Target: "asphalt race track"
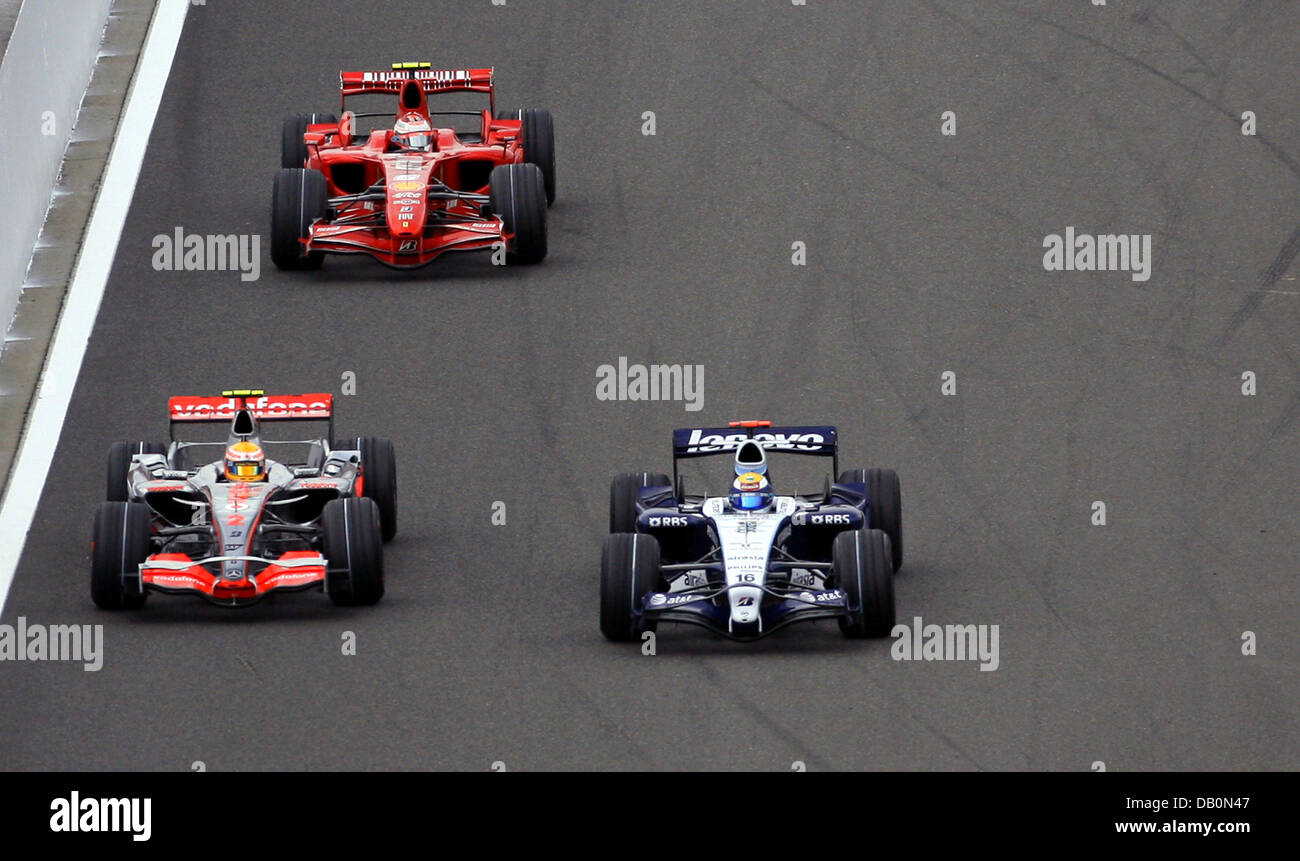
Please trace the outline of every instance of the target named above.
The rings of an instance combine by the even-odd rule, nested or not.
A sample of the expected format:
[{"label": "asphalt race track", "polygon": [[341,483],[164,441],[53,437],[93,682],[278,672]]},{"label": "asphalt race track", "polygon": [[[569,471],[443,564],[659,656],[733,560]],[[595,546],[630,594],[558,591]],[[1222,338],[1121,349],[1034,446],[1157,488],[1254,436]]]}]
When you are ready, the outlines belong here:
[{"label": "asphalt race track", "polygon": [[[1294,94],[1300,7],[1286,2],[831,2],[474,2],[442,15],[431,2],[228,2],[191,8],[93,339],[3,621],[105,624],[104,668],[14,662],[0,668],[0,766],[15,769],[406,769],[792,769],[937,769],[1170,770],[1299,768],[1296,566],[1300,355],[1297,351],[1300,164]],[[908,559],[896,582],[899,621],[999,625],[1000,663],[891,661],[890,641],[848,642],[833,624],[794,626],[752,645],[665,625],[652,658],[598,633],[598,564],[612,474],[669,468],[670,429],[740,418],[839,425],[845,466],[893,466],[902,475]],[[401,470],[399,537],[387,548],[388,593],[377,607],[343,611],[318,594],[289,595],[240,613],[156,594],[137,615],[98,612],[88,597],[89,537],[110,441],[165,437],[166,396],[241,387],[336,392],[345,371],[357,374],[357,396],[339,398],[339,431],[392,436]],[[330,258],[319,273],[280,273],[270,263],[266,233],[282,115],[336,108],[339,68],[378,68],[412,58],[451,68],[495,64],[501,104],[550,107],[556,115],[559,197],[550,212],[550,257],[538,268],[496,269],[484,255],[453,257],[417,273],[393,272],[364,259]],[[235,272],[155,272],[151,238],[185,232],[262,234],[261,279],[245,284]],[[1152,274],[1044,271],[1043,237],[1065,231],[1152,234]],[[704,403],[597,401],[596,367],[619,360],[704,365]],[[793,242],[807,243],[807,266],[791,265]],[[939,134],[945,110],[956,112],[957,135]],[[358,655],[341,654],[343,632],[356,632]],[[956,374],[956,396],[940,394],[942,372]],[[1092,502],[1106,502],[1107,524],[1092,525]],[[1256,374],[1257,395],[1242,396],[1242,372]],[[1242,655],[1244,631],[1257,635],[1258,655]],[[493,502],[506,503],[507,525],[491,524]],[[1242,135],[1239,116],[1250,110],[1259,133]],[[642,112],[655,112],[656,135],[642,135]]]}]

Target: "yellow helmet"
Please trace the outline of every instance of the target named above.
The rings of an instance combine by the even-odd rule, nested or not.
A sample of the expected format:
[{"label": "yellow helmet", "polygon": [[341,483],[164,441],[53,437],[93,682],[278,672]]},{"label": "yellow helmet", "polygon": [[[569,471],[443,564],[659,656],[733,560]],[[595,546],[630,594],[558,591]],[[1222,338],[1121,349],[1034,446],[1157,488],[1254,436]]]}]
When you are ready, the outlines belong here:
[{"label": "yellow helmet", "polygon": [[241,441],[228,447],[225,456],[225,477],[231,481],[250,482],[263,481],[266,477],[266,459],[261,446],[248,441]]},{"label": "yellow helmet", "polygon": [[734,481],[729,497],[733,508],[743,511],[757,511],[766,510],[773,503],[773,495],[769,481],[765,476],[757,472],[750,471],[738,475]]}]

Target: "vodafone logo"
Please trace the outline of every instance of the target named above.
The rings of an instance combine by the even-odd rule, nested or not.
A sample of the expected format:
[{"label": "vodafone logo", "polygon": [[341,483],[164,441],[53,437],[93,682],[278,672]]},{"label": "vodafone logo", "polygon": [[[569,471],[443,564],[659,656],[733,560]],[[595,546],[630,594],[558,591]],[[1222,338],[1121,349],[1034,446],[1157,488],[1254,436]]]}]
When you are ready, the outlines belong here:
[{"label": "vodafone logo", "polygon": [[237,398],[224,399],[219,397],[203,398],[172,398],[170,402],[171,421],[217,420],[233,419],[238,409],[247,408],[256,418],[329,418],[332,401],[326,396],[292,396],[265,396],[245,399],[243,407]]}]

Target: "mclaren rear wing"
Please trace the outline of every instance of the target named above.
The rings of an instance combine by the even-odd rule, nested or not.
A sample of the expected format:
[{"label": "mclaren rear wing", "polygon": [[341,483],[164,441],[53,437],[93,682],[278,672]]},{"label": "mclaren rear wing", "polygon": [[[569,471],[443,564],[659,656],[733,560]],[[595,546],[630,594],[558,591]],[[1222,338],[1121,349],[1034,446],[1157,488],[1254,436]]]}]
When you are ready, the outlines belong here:
[{"label": "mclaren rear wing", "polygon": [[289,395],[267,395],[260,389],[225,390],[218,396],[176,396],[169,398],[169,437],[175,442],[175,427],[179,424],[206,423],[231,423],[241,410],[246,410],[260,422],[321,420],[329,423],[329,440],[334,438],[333,396],[329,393],[316,393]]},{"label": "mclaren rear wing", "polygon": [[678,460],[712,456],[734,452],[745,441],[754,439],[766,452],[831,457],[835,476],[839,474],[837,432],[835,426],[797,426],[773,427],[770,421],[760,420],[731,421],[727,428],[682,428],[673,431],[673,484],[678,485]]}]

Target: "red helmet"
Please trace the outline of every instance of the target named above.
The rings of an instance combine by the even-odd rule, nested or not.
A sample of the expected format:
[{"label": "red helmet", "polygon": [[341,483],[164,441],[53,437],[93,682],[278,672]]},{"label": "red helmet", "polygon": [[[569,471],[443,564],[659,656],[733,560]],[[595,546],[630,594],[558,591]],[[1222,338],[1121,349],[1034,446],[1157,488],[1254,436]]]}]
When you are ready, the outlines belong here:
[{"label": "red helmet", "polygon": [[428,152],[431,148],[433,131],[428,119],[418,112],[411,111],[400,117],[395,125],[392,139],[393,143],[406,149],[423,151]]}]

